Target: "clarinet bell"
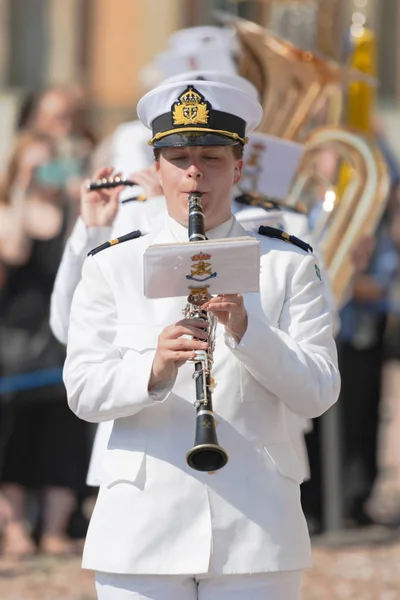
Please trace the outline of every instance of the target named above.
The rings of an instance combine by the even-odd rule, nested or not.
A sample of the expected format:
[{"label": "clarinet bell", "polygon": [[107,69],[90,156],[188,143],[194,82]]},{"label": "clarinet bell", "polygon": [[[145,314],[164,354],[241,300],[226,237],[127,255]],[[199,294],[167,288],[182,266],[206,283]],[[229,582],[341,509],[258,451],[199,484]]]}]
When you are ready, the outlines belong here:
[{"label": "clarinet bell", "polygon": [[195,470],[203,472],[208,472],[211,474],[224,467],[228,461],[228,456],[224,449],[218,445],[207,444],[199,446],[195,446],[186,454],[186,460],[188,465]]},{"label": "clarinet bell", "polygon": [[215,421],[212,414],[204,414],[209,411],[202,411],[203,414],[198,414],[196,420],[196,428],[195,443],[192,449],[187,452],[186,459],[188,465],[195,470],[199,471],[212,473],[224,467],[228,461],[228,454],[218,443],[215,427]]}]

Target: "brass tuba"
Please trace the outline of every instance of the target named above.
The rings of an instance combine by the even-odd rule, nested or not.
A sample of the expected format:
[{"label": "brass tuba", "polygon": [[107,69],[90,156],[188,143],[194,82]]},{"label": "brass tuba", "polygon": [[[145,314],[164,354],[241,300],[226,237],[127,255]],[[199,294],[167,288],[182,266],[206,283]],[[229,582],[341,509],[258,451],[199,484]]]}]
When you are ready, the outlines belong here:
[{"label": "brass tuba", "polygon": [[[353,272],[352,262],[349,257],[354,246],[364,236],[372,235],[384,211],[389,191],[389,181],[387,167],[381,153],[373,142],[348,128],[340,127],[322,127],[312,132],[306,142],[307,149],[287,199],[288,207],[310,215],[314,210],[317,215],[313,229],[313,238],[324,259],[325,264],[331,279],[334,296],[338,307],[343,304]],[[321,172],[320,163],[321,151],[330,152],[337,157],[335,168],[330,178],[325,178]],[[342,183],[343,171],[344,163],[346,181]]]},{"label": "brass tuba", "polygon": [[[314,217],[313,236],[323,257],[330,275],[337,305],[342,305],[353,273],[350,251],[360,238],[373,233],[382,215],[389,189],[389,181],[385,161],[372,139],[351,128],[339,125],[343,109],[343,88],[356,85],[375,86],[373,77],[350,66],[341,66],[332,60],[299,48],[253,22],[238,18],[219,14],[219,18],[235,27],[242,49],[239,58],[239,73],[254,83],[259,91],[265,115],[257,131],[281,138],[305,143],[306,151],[293,182],[290,193],[283,206]],[[325,151],[335,155],[335,166],[328,175],[322,176],[319,167],[320,157]]]},{"label": "brass tuba", "polygon": [[241,48],[238,58],[238,66],[239,74],[248,79],[255,85],[260,95],[263,112],[263,118],[257,130],[280,138],[298,141],[304,141],[308,131],[318,125],[335,125],[339,123],[342,111],[342,87],[353,81],[363,81],[370,84],[374,84],[374,79],[350,67],[342,67],[332,60],[309,51],[305,51],[255,23],[238,17],[222,16],[219,12],[219,18],[235,27]]}]

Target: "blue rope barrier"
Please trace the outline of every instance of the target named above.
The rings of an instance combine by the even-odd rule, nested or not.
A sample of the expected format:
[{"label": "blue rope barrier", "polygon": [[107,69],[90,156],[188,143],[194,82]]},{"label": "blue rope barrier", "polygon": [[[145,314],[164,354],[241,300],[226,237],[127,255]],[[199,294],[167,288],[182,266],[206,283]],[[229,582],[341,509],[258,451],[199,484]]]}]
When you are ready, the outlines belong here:
[{"label": "blue rope barrier", "polygon": [[62,367],[56,367],[58,368],[46,369],[28,373],[24,373],[0,378],[0,394],[4,394],[12,392],[27,390],[59,384],[63,382],[62,375],[63,371]]}]

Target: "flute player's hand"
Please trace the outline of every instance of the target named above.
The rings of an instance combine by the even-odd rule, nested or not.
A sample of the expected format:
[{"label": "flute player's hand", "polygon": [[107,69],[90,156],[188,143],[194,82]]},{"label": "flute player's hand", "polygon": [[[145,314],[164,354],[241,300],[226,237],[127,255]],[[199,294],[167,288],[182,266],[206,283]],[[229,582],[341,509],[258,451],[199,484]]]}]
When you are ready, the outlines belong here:
[{"label": "flute player's hand", "polygon": [[[80,209],[81,217],[87,227],[107,227],[112,226],[118,211],[119,205],[119,195],[124,186],[119,186],[114,188],[95,190],[87,190],[85,182],[81,187],[81,194]],[[94,180],[105,178],[107,179],[122,174],[118,173],[113,173],[114,168],[102,168],[95,173],[93,177]]]},{"label": "flute player's hand", "polygon": [[148,199],[154,197],[163,195],[163,191],[161,185],[159,175],[154,164],[153,165],[135,172],[129,176],[129,179],[133,180],[136,184],[142,187],[144,195]]}]

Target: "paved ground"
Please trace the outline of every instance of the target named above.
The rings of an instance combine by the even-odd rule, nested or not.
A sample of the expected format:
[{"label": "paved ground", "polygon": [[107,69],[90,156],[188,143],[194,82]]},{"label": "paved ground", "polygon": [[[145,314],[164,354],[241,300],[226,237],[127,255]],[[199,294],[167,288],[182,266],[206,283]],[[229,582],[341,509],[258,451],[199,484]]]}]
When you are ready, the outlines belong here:
[{"label": "paved ground", "polygon": [[[397,543],[342,549],[314,548],[314,568],[305,574],[303,600],[400,600],[400,535]],[[95,600],[93,573],[80,571],[79,559],[55,560],[35,558],[20,564],[0,561],[0,599],[5,600]]]},{"label": "paved ground", "polygon": [[375,531],[376,541],[367,545],[361,545],[331,549],[322,547],[314,548],[314,568],[305,574],[302,600],[400,600],[400,573],[399,569],[400,553],[400,534],[396,534],[395,540],[389,541],[386,533]]}]

